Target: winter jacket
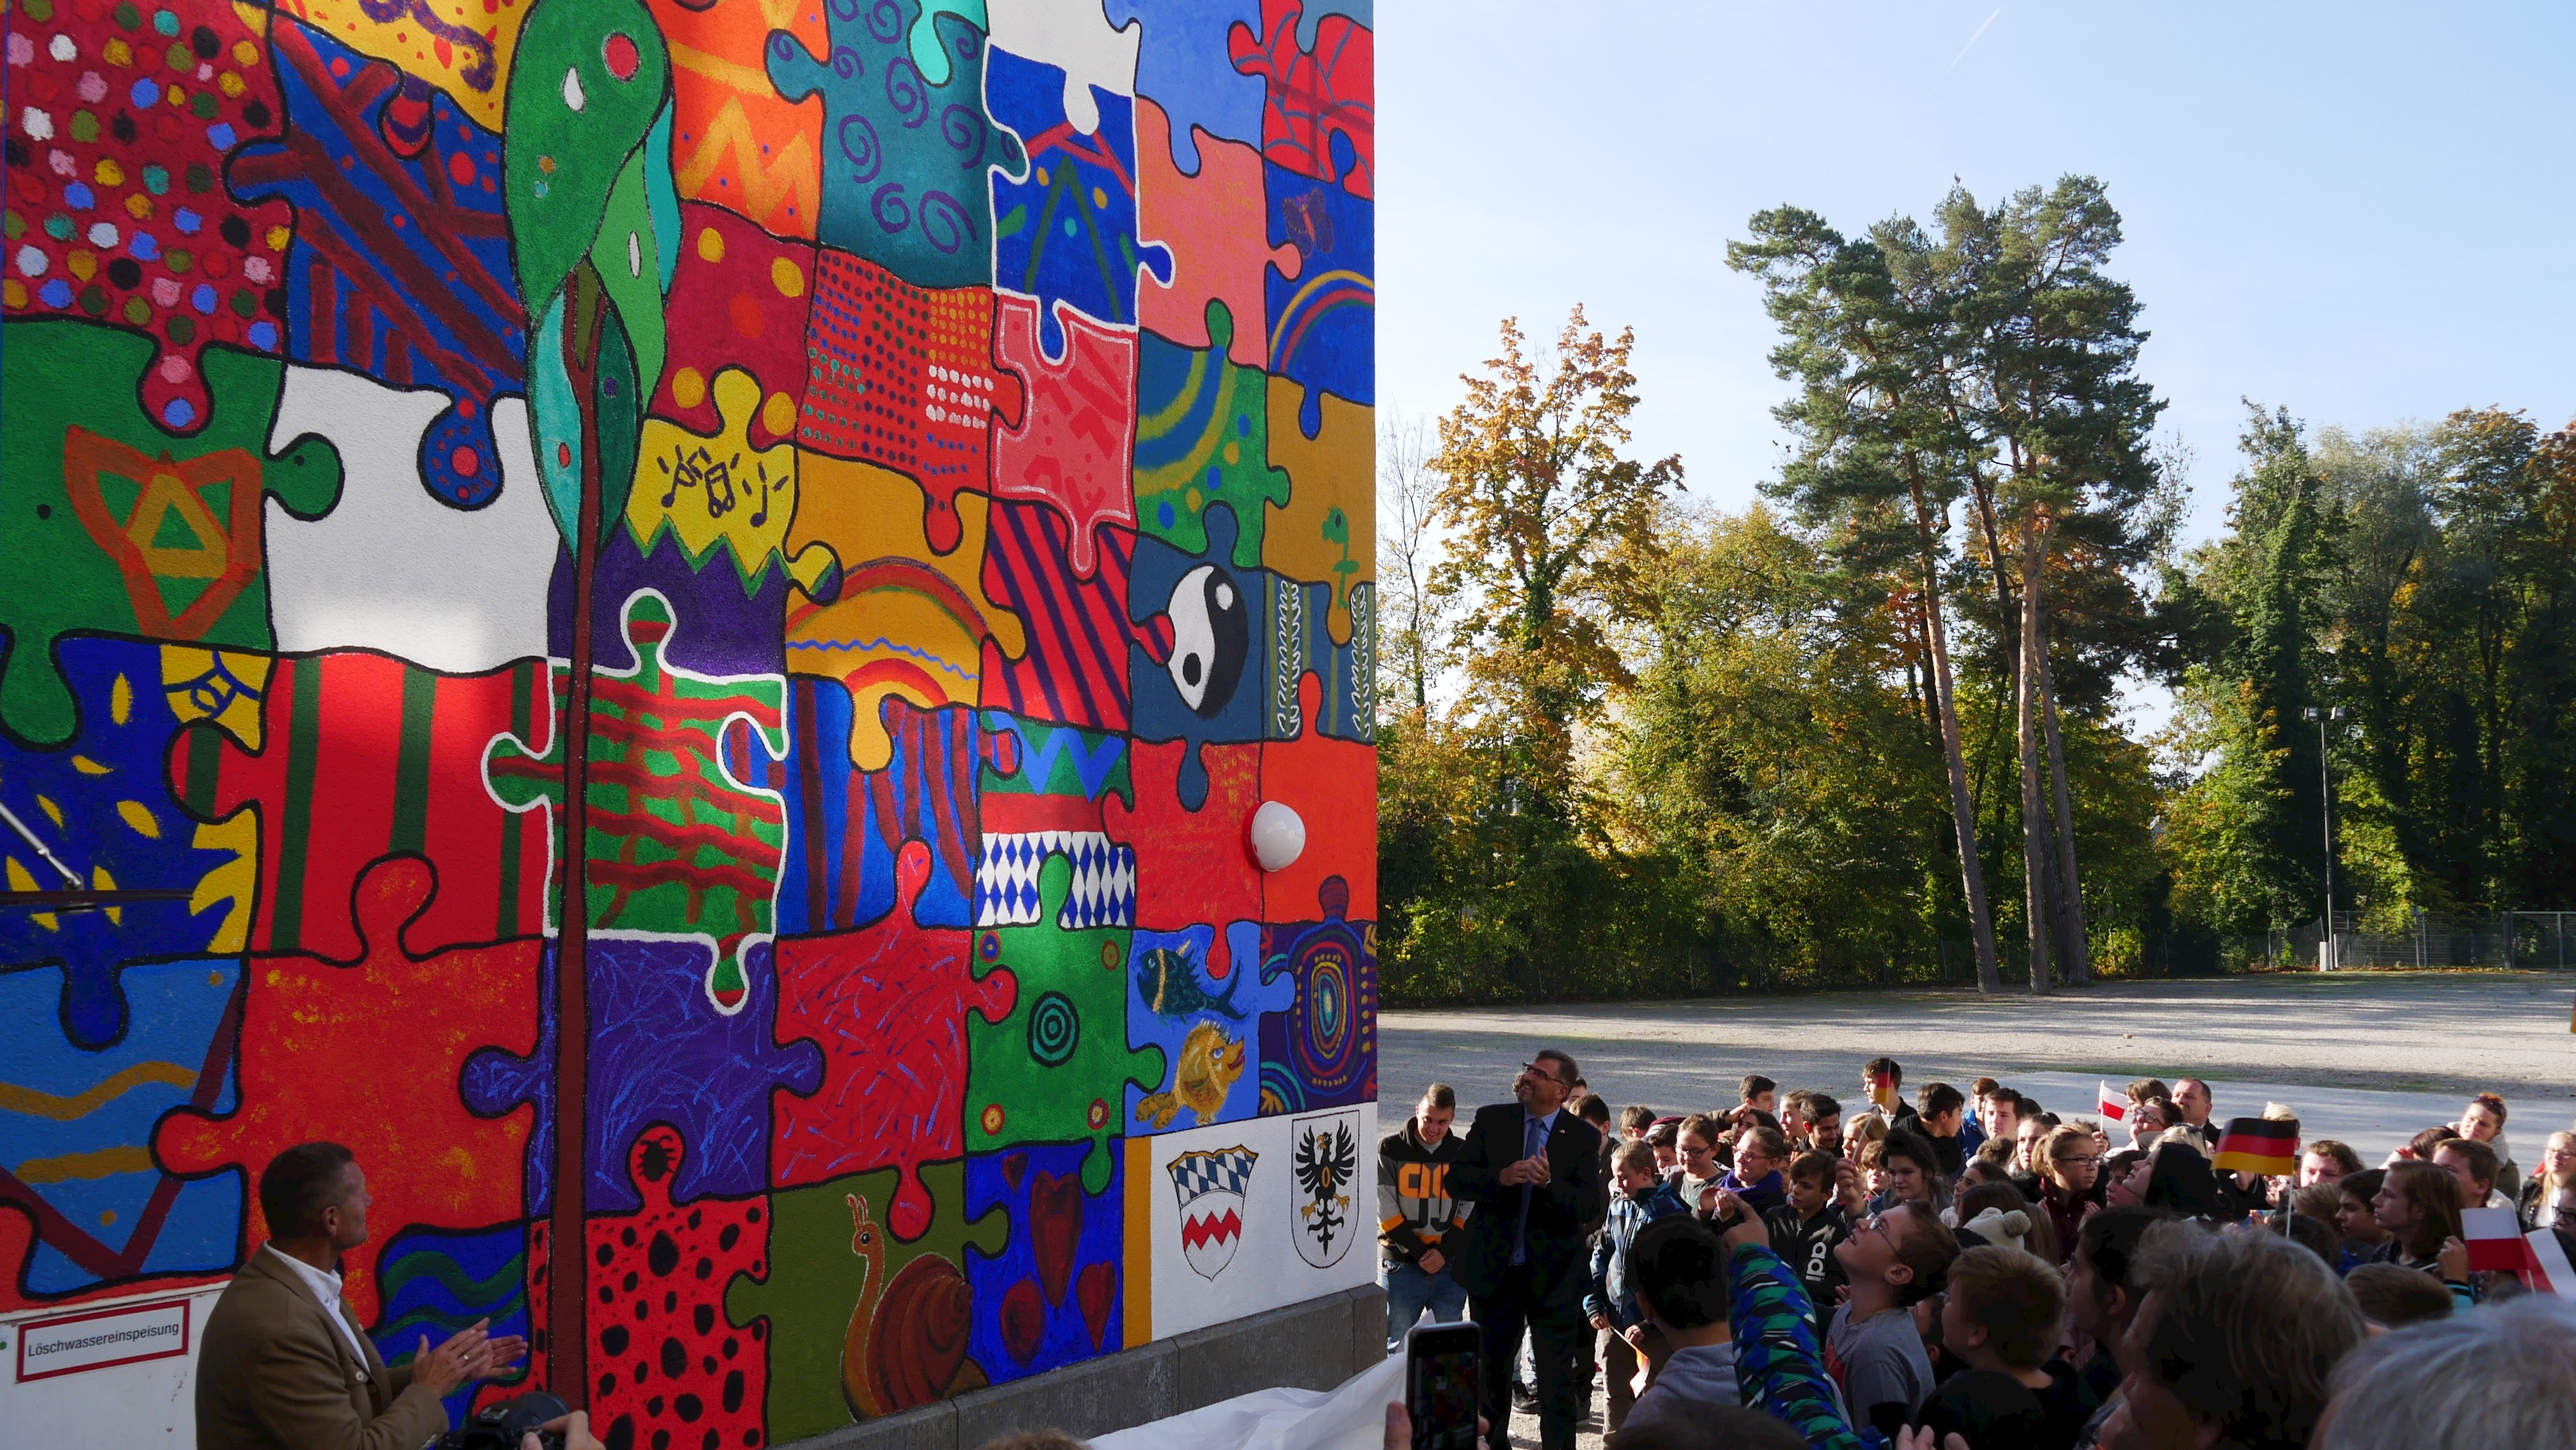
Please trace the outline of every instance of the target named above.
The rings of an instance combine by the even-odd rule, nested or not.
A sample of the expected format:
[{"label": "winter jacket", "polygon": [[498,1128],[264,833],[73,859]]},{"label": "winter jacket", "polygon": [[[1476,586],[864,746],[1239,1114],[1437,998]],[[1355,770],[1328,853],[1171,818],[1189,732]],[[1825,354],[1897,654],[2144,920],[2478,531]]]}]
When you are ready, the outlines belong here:
[{"label": "winter jacket", "polygon": [[1426,1249],[1439,1245],[1445,1236],[1465,1223],[1473,1206],[1450,1196],[1447,1181],[1449,1167],[1463,1152],[1462,1136],[1452,1131],[1435,1147],[1422,1143],[1416,1121],[1409,1117],[1401,1129],[1381,1139],[1378,1190],[1381,1254],[1385,1263],[1414,1263]]},{"label": "winter jacket", "polygon": [[1583,1302],[1584,1316],[1605,1315],[1614,1328],[1624,1329],[1639,1322],[1634,1286],[1629,1277],[1628,1252],[1637,1234],[1656,1220],[1689,1212],[1671,1184],[1658,1182],[1641,1198],[1619,1192],[1611,1201],[1605,1226],[1592,1249],[1590,1280]]},{"label": "winter jacket", "polygon": [[1755,1183],[1746,1186],[1731,1168],[1717,1181],[1720,1188],[1741,1198],[1757,1217],[1767,1219],[1771,1212],[1786,1204],[1785,1178],[1778,1170],[1774,1170]]},{"label": "winter jacket", "polygon": [[1862,1450],[1868,1442],[1854,1433],[1841,1408],[1838,1392],[1825,1372],[1813,1320],[1813,1308],[1790,1267],[1767,1248],[1749,1243],[1729,1252],[1727,1263],[1736,1374],[1745,1400],[1793,1427],[1813,1450]]}]

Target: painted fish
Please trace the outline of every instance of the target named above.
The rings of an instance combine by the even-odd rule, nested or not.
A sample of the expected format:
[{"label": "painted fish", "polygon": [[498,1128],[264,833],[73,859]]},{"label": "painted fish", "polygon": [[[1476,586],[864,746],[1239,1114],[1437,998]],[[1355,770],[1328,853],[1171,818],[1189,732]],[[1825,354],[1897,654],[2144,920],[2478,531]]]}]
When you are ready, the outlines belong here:
[{"label": "painted fish", "polygon": [[1241,979],[1239,974],[1229,975],[1223,996],[1210,995],[1200,984],[1196,966],[1185,952],[1155,947],[1139,955],[1135,978],[1140,997],[1154,1014],[1168,1017],[1184,1017],[1208,1011],[1233,1021],[1243,1021],[1245,1014],[1232,1005],[1231,999]]},{"label": "painted fish", "polygon": [[1232,1087],[1245,1069],[1247,1056],[1240,1039],[1229,1039],[1212,1022],[1194,1025],[1186,1035],[1170,1090],[1141,1098],[1135,1112],[1139,1122],[1149,1122],[1156,1132],[1168,1128],[1181,1107],[1189,1108],[1202,1126],[1216,1120]]}]

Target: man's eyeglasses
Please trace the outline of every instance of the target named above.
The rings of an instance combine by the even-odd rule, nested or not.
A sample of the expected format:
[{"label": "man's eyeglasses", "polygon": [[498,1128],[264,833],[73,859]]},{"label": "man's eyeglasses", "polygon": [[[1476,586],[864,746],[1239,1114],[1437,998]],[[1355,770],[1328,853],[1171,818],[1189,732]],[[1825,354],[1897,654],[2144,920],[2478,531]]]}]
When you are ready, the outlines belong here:
[{"label": "man's eyeglasses", "polygon": [[1522,1069],[1523,1075],[1535,1074],[1544,1079],[1562,1086],[1571,1087],[1548,1066],[1540,1062],[1525,1062]]}]

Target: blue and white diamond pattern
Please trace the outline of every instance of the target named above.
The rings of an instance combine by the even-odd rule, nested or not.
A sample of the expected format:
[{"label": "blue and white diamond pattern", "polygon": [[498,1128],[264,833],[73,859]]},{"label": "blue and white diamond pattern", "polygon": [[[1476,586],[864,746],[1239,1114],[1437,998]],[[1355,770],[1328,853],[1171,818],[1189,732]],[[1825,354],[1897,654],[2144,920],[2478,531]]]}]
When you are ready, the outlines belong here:
[{"label": "blue and white diamond pattern", "polygon": [[1040,879],[1046,856],[1059,853],[1067,858],[1072,874],[1069,893],[1056,925],[1067,930],[1133,926],[1136,900],[1136,861],[1133,849],[1113,842],[1102,832],[1046,831],[986,834],[976,874],[977,926],[1037,925],[1041,919]]},{"label": "blue and white diamond pattern", "polygon": [[1241,1146],[1225,1150],[1185,1152],[1166,1165],[1174,1184],[1179,1205],[1185,1208],[1198,1198],[1212,1192],[1242,1195],[1248,1186],[1258,1154]]}]

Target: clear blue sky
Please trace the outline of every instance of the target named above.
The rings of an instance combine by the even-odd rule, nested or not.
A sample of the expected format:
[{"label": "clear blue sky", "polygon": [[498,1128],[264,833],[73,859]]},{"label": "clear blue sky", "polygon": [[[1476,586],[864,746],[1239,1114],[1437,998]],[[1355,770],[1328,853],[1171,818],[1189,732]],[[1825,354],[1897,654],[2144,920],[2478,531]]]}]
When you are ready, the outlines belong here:
[{"label": "clear blue sky", "polygon": [[2576,6],[2196,5],[1849,3],[1732,4],[1378,0],[1379,407],[1435,415],[1457,400],[1456,375],[1490,355],[1498,317],[1516,313],[1533,337],[1550,336],[1578,300],[1597,324],[1638,328],[1639,452],[1683,454],[1693,496],[1739,509],[1777,465],[1779,433],[1767,410],[1784,392],[1763,359],[1775,336],[1750,281],[1724,268],[1724,247],[1756,209],[1788,201],[1819,211],[1847,234],[1895,212],[1927,216],[1956,176],[1984,200],[2073,171],[2102,178],[2128,236],[2113,265],[2144,302],[2144,374],[2171,404],[2163,422],[2196,452],[2194,534],[2220,526],[2245,397],[2356,429],[2493,402],[2558,427],[2576,407],[2576,106],[2569,103]]}]

